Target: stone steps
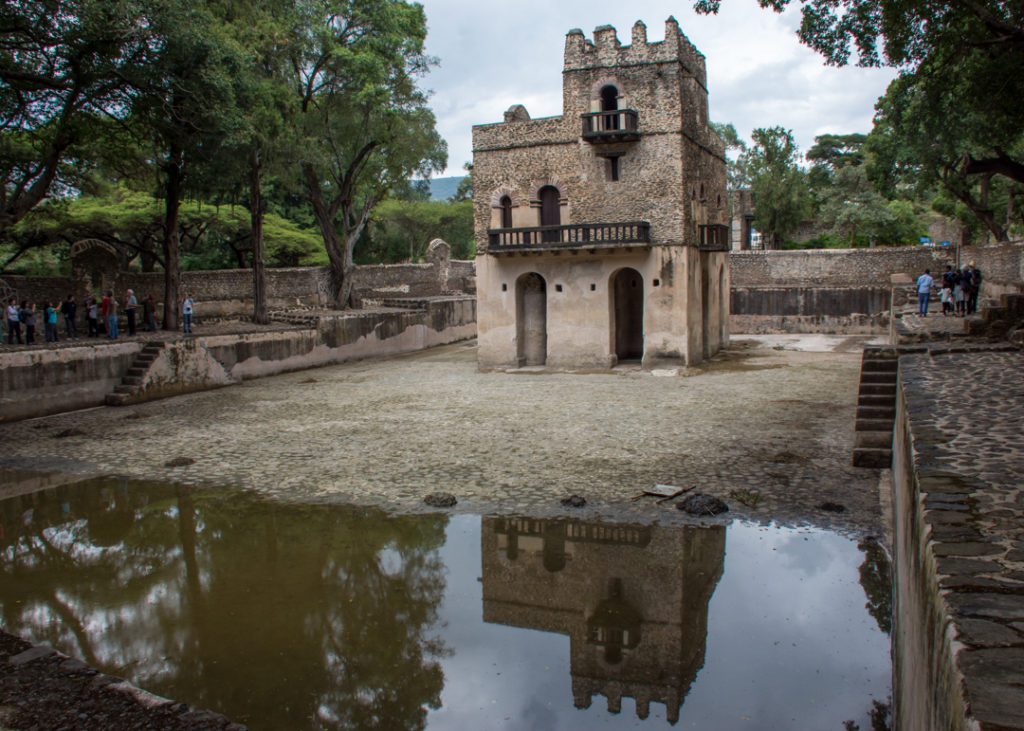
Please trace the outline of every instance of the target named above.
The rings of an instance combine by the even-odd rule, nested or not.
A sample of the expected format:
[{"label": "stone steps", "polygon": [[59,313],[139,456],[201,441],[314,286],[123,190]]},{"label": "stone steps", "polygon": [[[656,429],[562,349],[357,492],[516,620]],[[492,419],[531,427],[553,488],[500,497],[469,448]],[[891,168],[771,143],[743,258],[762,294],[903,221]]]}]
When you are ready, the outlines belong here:
[{"label": "stone steps", "polygon": [[899,362],[896,351],[878,348],[866,348],[863,354],[856,415],[853,466],[873,468],[888,468],[892,459],[892,444]]},{"label": "stone steps", "polygon": [[149,341],[137,355],[123,377],[121,383],[114,387],[113,391],[105,396],[105,403],[109,406],[120,406],[125,404],[133,394],[137,392],[151,366],[155,362],[166,345],[164,341]]}]

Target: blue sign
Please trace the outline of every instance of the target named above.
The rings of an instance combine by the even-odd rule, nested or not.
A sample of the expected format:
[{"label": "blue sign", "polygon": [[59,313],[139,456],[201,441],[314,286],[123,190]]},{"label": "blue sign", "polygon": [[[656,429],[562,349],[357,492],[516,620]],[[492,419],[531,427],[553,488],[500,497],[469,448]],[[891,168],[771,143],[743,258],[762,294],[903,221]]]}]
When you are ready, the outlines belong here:
[{"label": "blue sign", "polygon": [[920,243],[923,244],[927,244],[931,242],[931,241],[930,237],[926,236],[922,236],[921,238],[920,236]]}]

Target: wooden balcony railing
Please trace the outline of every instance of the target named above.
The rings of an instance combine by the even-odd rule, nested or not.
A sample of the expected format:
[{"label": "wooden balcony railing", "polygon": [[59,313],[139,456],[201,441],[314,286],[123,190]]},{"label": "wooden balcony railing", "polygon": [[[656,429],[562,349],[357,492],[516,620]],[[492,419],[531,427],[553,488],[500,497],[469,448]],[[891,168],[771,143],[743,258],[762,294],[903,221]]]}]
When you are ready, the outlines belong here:
[{"label": "wooden balcony railing", "polygon": [[698,225],[698,244],[700,250],[709,251],[730,251],[730,242],[729,238],[730,230],[729,226],[720,224]]},{"label": "wooden balcony railing", "polygon": [[639,139],[637,111],[624,109],[611,111],[587,113],[582,115],[582,137],[590,143],[604,143],[628,141],[633,141]]},{"label": "wooden balcony railing", "polygon": [[622,246],[647,246],[650,242],[650,224],[646,222],[626,222],[622,223],[606,223],[488,229],[488,252],[535,250],[614,248]]}]

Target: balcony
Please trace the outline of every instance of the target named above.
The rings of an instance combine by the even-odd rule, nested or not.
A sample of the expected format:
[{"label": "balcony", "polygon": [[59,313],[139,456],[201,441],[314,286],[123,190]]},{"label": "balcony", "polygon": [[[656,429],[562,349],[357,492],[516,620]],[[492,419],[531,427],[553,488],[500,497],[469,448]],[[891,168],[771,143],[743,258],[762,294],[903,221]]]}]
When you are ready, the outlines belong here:
[{"label": "balcony", "polygon": [[623,109],[613,111],[588,113],[582,114],[582,135],[583,139],[593,144],[598,144],[635,141],[639,139],[637,112],[633,110]]},{"label": "balcony", "polygon": [[562,250],[588,250],[645,247],[650,244],[650,224],[646,222],[625,222],[515,228],[488,229],[488,253],[540,252]]},{"label": "balcony", "polygon": [[698,246],[701,251],[730,251],[730,229],[728,225],[715,224],[713,225],[698,225]]}]

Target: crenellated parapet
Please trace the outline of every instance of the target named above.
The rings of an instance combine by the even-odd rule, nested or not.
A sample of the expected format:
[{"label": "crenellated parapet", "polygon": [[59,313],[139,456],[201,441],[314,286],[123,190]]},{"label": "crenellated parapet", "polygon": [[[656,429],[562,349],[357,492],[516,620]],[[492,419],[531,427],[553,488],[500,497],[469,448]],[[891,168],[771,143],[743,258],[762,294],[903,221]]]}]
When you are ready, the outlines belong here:
[{"label": "crenellated parapet", "polygon": [[607,67],[678,62],[692,75],[703,88],[707,87],[705,57],[689,40],[681,30],[675,18],[670,16],[665,23],[665,35],[663,41],[648,42],[647,37],[647,26],[640,20],[633,25],[630,45],[622,45],[613,26],[604,24],[595,29],[592,40],[588,40],[580,29],[572,29],[567,35],[565,45],[564,70],[568,71]]}]

